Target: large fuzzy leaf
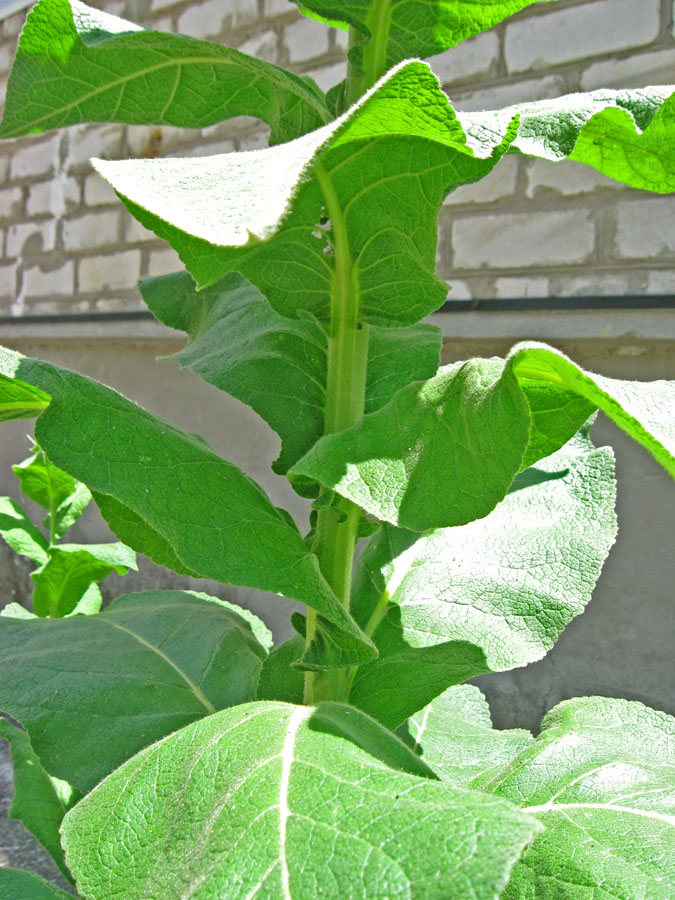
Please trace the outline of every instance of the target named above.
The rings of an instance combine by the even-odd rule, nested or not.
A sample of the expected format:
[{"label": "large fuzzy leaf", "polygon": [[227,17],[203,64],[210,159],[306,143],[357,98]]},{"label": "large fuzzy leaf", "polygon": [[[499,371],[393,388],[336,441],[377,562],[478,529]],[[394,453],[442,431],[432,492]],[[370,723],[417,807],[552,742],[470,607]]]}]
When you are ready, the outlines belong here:
[{"label": "large fuzzy leaf", "polygon": [[32,746],[47,771],[85,791],[144,746],[194,720],[225,707],[253,699],[265,648],[259,639],[267,634],[260,622],[254,624],[250,613],[202,594],[179,591],[151,591],[119,597],[100,614],[49,620],[0,618],[0,708],[20,722],[28,732]]},{"label": "large fuzzy leaf", "polygon": [[518,471],[558,449],[598,407],[628,434],[644,446],[667,471],[675,476],[675,381],[632,382],[587,373],[554,348],[532,343],[517,344],[506,359],[473,360],[444,367],[430,381],[409,385],[398,392],[387,405],[344,432],[322,437],[291,471],[291,477],[310,478],[337,492],[380,520],[417,531],[464,524],[486,514],[502,499]]},{"label": "large fuzzy leaf", "polygon": [[[320,614],[321,636],[329,629],[330,647],[320,657],[310,649],[305,659],[309,665],[342,665],[374,655],[374,651],[330,589],[319,570],[318,563],[287,516],[272,505],[262,489],[236,467],[217,456],[204,441],[175,428],[132,403],[110,389],[77,374],[0,349],[0,372],[38,387],[53,399],[36,423],[37,440],[54,463],[98,493],[112,498],[116,520],[121,519],[130,527],[120,535],[128,544],[131,536],[139,539],[134,549],[149,554],[158,546],[162,563],[170,550],[188,570],[220,581],[260,588],[306,603]],[[126,517],[119,511],[130,510]]]},{"label": "large fuzzy leaf", "polygon": [[276,900],[390,900],[395,897],[429,900],[471,896],[477,900],[497,900],[511,867],[536,831],[534,820],[497,798],[420,777],[431,772],[402,743],[360,712],[334,703],[315,708],[262,701],[225,711],[186,728],[137,755],[96,789],[66,817],[62,831],[67,860],[85,900],[111,900],[116,897],[170,900],[192,896],[207,900],[265,897]]},{"label": "large fuzzy leaf", "polygon": [[[9,811],[9,817],[18,820],[40,843],[55,861],[62,873],[69,880],[73,879],[65,864],[59,833],[60,824],[67,810],[82,796],[65,782],[50,776],[45,772],[31,746],[26,732],[0,718],[0,736],[8,742],[12,759],[14,795]],[[2,888],[0,884],[0,897],[2,897]]]},{"label": "large fuzzy leaf", "polygon": [[[314,321],[290,319],[275,312],[256,288],[236,273],[232,273],[210,288],[197,292],[193,281],[186,272],[141,282],[142,298],[156,317],[167,326],[188,332],[187,347],[169,357],[211,383],[253,407],[282,438],[282,452],[272,468],[282,474],[308,450],[324,431],[325,386],[327,375],[327,338],[324,330]],[[365,404],[366,412],[376,410],[409,381],[430,376],[436,372],[440,355],[441,329],[431,325],[421,324],[399,329],[370,328]]]},{"label": "large fuzzy leaf", "polygon": [[510,762],[519,752],[532,743],[533,737],[529,732],[521,729],[497,730],[493,728],[488,704],[478,687],[471,685],[457,685],[449,688],[409,719],[399,730],[400,737],[413,748],[441,779],[459,785],[464,785],[485,772]]},{"label": "large fuzzy leaf", "polygon": [[585,900],[589,897],[628,900],[670,900],[675,882],[675,752],[675,719],[638,703],[597,697],[566,700],[547,714],[536,742],[498,771],[477,778],[473,784],[509,799],[540,819],[546,829],[517,865],[503,900]]},{"label": "large fuzzy leaf", "polygon": [[84,122],[116,122],[201,128],[234,116],[251,114],[271,125],[271,143],[290,140],[325,123],[329,118],[320,90],[305,79],[231,48],[183,36],[150,31],[74,0],[42,0],[27,18],[9,83],[0,137],[7,138]]},{"label": "large fuzzy leaf", "polygon": [[16,869],[0,868],[0,900],[72,900],[72,895],[68,894],[31,872]]},{"label": "large fuzzy leaf", "polygon": [[[317,131],[284,145],[244,154],[229,154],[199,159],[170,159],[94,162],[100,173],[109,180],[135,216],[174,246],[201,288],[213,283],[230,270],[237,270],[258,287],[277,311],[291,317],[306,313],[328,320],[334,272],[334,252],[349,268],[358,287],[361,318],[371,324],[397,325],[414,323],[444,302],[448,286],[435,276],[436,218],[443,196],[454,187],[478,180],[491,170],[516,133],[508,124],[498,139],[492,131],[469,142],[435,77],[424,63],[412,61],[393,70],[347,114]],[[331,233],[320,226],[330,217]]]},{"label": "large fuzzy leaf", "polygon": [[374,663],[360,667],[353,676],[349,700],[390,727],[395,727],[447,688],[482,673],[516,668],[543,657],[569,622],[585,608],[615,535],[613,460],[609,448],[595,450],[583,436],[519,476],[507,497],[486,517],[464,526],[432,531],[423,536],[385,526],[373,539],[359,560],[352,596],[354,615],[376,642],[380,655]]}]

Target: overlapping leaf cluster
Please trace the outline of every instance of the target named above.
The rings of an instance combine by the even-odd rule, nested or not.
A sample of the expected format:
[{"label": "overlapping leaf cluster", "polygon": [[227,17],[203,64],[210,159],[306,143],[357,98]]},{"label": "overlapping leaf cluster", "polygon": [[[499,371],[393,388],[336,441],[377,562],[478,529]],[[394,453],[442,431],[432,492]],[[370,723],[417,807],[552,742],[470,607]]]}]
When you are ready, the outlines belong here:
[{"label": "overlapping leaf cluster", "polygon": [[[419,320],[443,304],[448,287],[435,275],[436,212],[448,192],[486,176],[506,153],[576,159],[630,185],[659,193],[675,190],[674,89],[590,93],[474,114],[455,113],[422,57],[444,50],[529,5],[531,0],[307,2],[304,13],[351,27],[350,76],[326,97],[312,82],[227,48],[148,30],[68,0],[40,0],[22,35],[0,134],[4,138],[91,120],[201,127],[245,112],[270,126],[269,149],[200,159],[97,162],[132,214],[177,249],[188,271],[143,283],[140,292],[156,318],[188,336],[177,363],[253,407],[282,438],[275,470],[315,503],[309,536],[248,477],[205,444],[86,377],[0,350],[0,419],[38,416],[39,466],[68,480],[67,494],[50,496],[50,530],[56,538],[75,513],[75,479],[87,487],[114,532],[130,546],[180,573],[281,593],[306,605],[307,617],[293,616],[298,636],[275,649],[263,624],[246,611],[202,594],[177,591],[125,595],[101,613],[46,620],[9,615],[0,620],[0,708],[24,727],[1,726],[12,748],[18,786],[13,811],[49,850],[85,900],[118,898],[363,898],[581,898],[600,884],[607,896],[667,899],[672,886],[674,720],[638,704],[594,698],[564,702],[545,718],[541,736],[493,730],[485,701],[466,679],[539,660],[587,603],[615,534],[613,454],[590,443],[588,422],[599,408],[675,475],[674,383],[626,383],[587,373],[552,347],[521,343],[502,359],[476,359],[439,368],[440,330]],[[0,869],[0,900],[52,900],[66,895],[26,873]],[[40,563],[45,540],[11,503],[3,512],[3,537]],[[358,535],[371,535],[349,586],[339,580],[325,534],[338,535],[351,556]],[[84,612],[73,595],[55,605],[54,613]],[[36,459],[23,469],[25,483],[39,472]]]}]

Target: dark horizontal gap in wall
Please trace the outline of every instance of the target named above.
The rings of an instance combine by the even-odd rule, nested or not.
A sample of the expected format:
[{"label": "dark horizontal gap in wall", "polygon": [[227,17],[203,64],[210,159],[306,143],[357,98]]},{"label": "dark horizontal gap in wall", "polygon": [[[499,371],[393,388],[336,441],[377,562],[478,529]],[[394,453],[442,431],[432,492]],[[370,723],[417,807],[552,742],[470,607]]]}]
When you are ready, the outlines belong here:
[{"label": "dark horizontal gap in wall", "polygon": [[[635,297],[614,296],[592,297],[562,297],[540,298],[498,299],[473,299],[448,301],[437,311],[441,313],[525,311],[598,310],[626,310],[675,309],[675,295],[650,295]],[[155,318],[148,311],[121,311],[119,312],[29,315],[0,317],[0,325],[52,324],[151,320]]]}]

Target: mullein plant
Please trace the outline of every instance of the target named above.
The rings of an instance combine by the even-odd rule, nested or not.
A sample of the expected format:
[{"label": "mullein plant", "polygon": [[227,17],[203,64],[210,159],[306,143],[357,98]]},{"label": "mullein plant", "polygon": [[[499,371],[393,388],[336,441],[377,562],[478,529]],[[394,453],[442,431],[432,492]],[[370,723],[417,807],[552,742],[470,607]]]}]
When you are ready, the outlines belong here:
[{"label": "mullein plant", "polygon": [[[306,0],[302,13],[350,32],[348,77],[325,95],[312,81],[220,45],[144,29],[71,0],[42,0],[28,17],[12,73],[0,136],[11,137],[87,121],[201,127],[244,113],[270,126],[269,148],[204,158],[94,162],[133,215],[178,251],[187,271],[141,283],[142,298],[159,321],[188,334],[177,363],[251,406],[282,438],[274,470],[314,503],[308,535],[250,479],[196,435],[184,432],[89,378],[8,350],[0,351],[0,410],[4,418],[37,417],[36,436],[47,460],[87,486],[112,531],[127,545],[178,572],[284,595],[307,607],[291,619],[297,636],[274,649],[267,628],[248,611],[193,591],[151,591],[119,597],[102,612],[56,618],[0,618],[0,708],[25,728],[15,763],[18,806],[45,810],[38,823],[23,815],[84,900],[495,900],[587,900],[591,897],[672,900],[675,889],[674,720],[639,703],[594,697],[564,701],[546,715],[539,735],[493,729],[485,700],[468,679],[540,660],[588,601],[615,535],[613,456],[590,442],[588,425],[599,408],[674,475],[673,382],[624,382],[587,372],[550,346],[521,342],[505,358],[473,359],[438,368],[441,333],[421,320],[444,303],[448,286],[435,275],[436,217],[447,193],[485,177],[509,152],[584,163],[635,188],[662,193],[675,191],[675,88],[592,92],[486,112],[456,113],[423,58],[447,49],[532,4],[530,0]],[[27,872],[0,869],[1,900],[66,900],[67,894]],[[355,563],[358,539],[368,540]]]}]

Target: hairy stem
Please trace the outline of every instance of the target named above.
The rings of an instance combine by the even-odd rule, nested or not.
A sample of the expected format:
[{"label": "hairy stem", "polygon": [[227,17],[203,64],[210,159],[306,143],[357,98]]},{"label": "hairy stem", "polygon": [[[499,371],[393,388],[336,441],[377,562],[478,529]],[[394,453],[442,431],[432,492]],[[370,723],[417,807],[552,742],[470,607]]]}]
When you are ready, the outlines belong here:
[{"label": "hairy stem", "polygon": [[357,45],[361,48],[362,57],[359,67],[350,62],[350,70],[347,83],[346,96],[348,106],[355,102],[387,72],[387,54],[391,22],[392,0],[374,0],[366,21],[371,35],[369,40],[350,27],[350,49]]},{"label": "hairy stem", "polygon": [[[335,262],[331,300],[331,322],[328,346],[328,365],[324,433],[328,434],[343,430],[361,419],[364,409],[368,340],[368,327],[359,323],[359,292],[351,256],[346,225],[338,198],[328,175],[320,163],[316,166],[315,174],[323,194],[331,224]],[[314,548],[324,576],[345,608],[349,609],[352,568],[359,521],[359,508],[349,501],[340,500],[334,507],[323,509],[318,514],[317,536]],[[323,674],[307,673],[305,677],[305,702],[310,703],[328,699],[344,699],[346,670],[333,670]],[[307,610],[307,643],[311,642],[316,630],[316,613]]]}]

